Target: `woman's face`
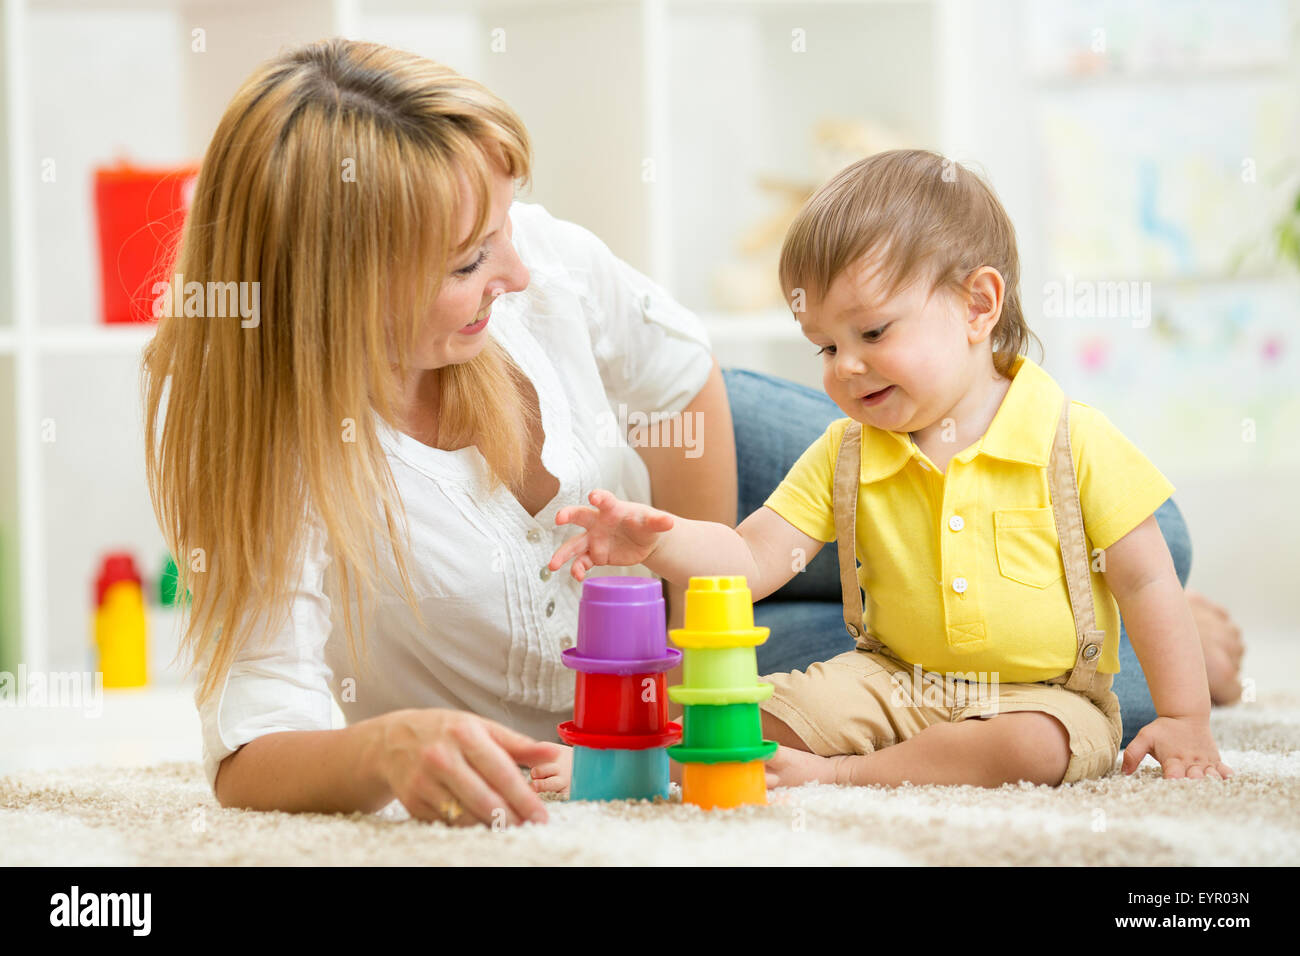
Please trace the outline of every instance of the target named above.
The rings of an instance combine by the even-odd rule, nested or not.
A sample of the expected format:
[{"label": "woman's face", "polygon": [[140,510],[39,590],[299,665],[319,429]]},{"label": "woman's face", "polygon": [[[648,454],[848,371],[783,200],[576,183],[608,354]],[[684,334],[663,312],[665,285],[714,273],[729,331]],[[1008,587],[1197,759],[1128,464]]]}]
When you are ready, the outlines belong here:
[{"label": "woman's face", "polygon": [[[529,272],[513,248],[509,209],[514,197],[514,182],[508,175],[499,171],[494,174],[488,228],[489,232],[478,247],[453,258],[439,294],[415,341],[410,363],[413,370],[427,370],[468,361],[478,354],[486,343],[492,303],[500,294],[524,290],[529,282]],[[458,244],[468,238],[473,225],[474,203],[467,183],[462,182],[462,215]]]}]

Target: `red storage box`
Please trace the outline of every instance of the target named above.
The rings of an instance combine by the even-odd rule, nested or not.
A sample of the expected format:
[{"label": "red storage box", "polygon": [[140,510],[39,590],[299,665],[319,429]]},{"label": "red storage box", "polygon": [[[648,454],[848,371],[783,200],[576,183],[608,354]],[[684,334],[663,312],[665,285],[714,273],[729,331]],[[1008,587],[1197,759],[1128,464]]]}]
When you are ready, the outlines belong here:
[{"label": "red storage box", "polygon": [[120,160],[115,166],[94,169],[94,198],[98,229],[104,323],[153,323],[154,283],[171,280],[167,273],[188,210],[199,167],[141,168]]}]

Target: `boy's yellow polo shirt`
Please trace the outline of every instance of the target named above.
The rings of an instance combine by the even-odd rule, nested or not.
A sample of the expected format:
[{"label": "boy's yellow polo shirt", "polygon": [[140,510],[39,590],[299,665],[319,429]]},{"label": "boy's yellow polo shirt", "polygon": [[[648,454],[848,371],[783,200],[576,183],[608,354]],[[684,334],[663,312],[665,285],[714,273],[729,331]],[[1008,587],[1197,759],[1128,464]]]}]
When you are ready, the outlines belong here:
[{"label": "boy's yellow polo shirt", "polygon": [[[939,672],[994,671],[1003,682],[1034,682],[1068,672],[1076,659],[1077,641],[1048,491],[1047,468],[1064,390],[1032,360],[1020,355],[1011,371],[1012,382],[985,436],[952,458],[945,476],[907,435],[863,425],[856,542],[867,629],[906,662]],[[1070,439],[1090,555],[1115,543],[1154,512],[1175,490],[1161,472],[1098,411],[1076,400],[1070,408]],[[807,535],[827,543],[835,539],[832,493],[835,458],[848,417],[834,421],[805,452],[764,504]],[[1092,582],[1098,626],[1107,632],[1098,671],[1118,672],[1119,611],[1093,556]]]}]

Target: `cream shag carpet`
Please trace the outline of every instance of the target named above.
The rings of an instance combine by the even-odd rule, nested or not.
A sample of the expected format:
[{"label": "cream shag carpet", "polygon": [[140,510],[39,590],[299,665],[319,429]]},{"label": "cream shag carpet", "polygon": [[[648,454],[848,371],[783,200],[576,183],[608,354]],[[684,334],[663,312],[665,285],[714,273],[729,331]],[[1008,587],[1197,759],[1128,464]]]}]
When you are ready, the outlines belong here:
[{"label": "cream shag carpet", "polygon": [[844,788],[814,785],[771,791],[769,806],[708,813],[681,803],[677,787],[668,802],[578,803],[549,801],[550,823],[497,830],[456,828],[413,821],[396,801],[379,814],[352,816],[255,812],[220,808],[209,793],[199,763],[169,763],[126,770],[102,768],[15,773],[0,780],[0,865],[658,865],[662,864],[965,865],[1297,865],[1300,853],[1300,696],[1272,694],[1212,713],[1213,729],[1223,757],[1237,775],[1227,782],[1164,780],[1150,757],[1132,778],[1121,775],[1060,788],[1023,786],[986,790],[970,787]]}]

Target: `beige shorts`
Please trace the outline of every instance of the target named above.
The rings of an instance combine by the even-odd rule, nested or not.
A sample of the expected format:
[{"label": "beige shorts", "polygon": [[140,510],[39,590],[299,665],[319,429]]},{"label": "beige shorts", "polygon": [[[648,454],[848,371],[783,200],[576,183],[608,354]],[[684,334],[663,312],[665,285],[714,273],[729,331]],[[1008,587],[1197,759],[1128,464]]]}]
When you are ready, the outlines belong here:
[{"label": "beige shorts", "polygon": [[1018,711],[1041,711],[1057,718],[1068,730],[1071,754],[1063,783],[1106,776],[1113,772],[1122,735],[1119,701],[1111,688],[1113,674],[1096,673],[1087,692],[1067,691],[1063,685],[1043,683],[996,683],[969,673],[962,679],[917,670],[887,653],[855,649],[800,671],[765,675],[762,679],[775,685],[775,692],[760,707],[788,725],[817,755],[866,754],[907,739],[937,722],[952,722]]}]

